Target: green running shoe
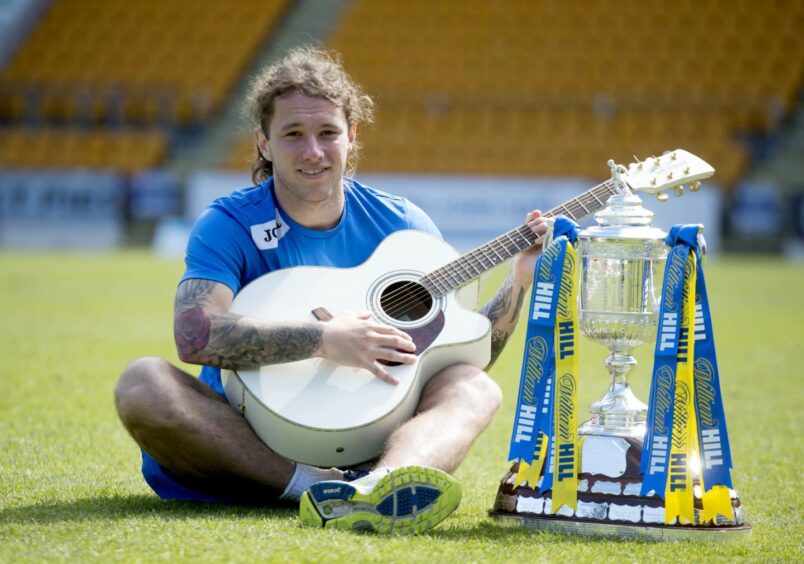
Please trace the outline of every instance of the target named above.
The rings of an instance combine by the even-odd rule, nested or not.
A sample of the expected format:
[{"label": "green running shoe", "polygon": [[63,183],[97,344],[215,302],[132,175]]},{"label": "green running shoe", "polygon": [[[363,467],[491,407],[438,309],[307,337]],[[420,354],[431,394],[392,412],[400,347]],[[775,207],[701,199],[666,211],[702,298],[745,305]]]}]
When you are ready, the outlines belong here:
[{"label": "green running shoe", "polygon": [[421,466],[407,466],[394,469],[377,470],[353,482],[337,481],[323,481],[312,486],[302,496],[300,502],[300,515],[303,526],[333,528],[345,530],[365,530],[388,534],[416,534],[429,530],[447,517],[458,507],[462,495],[460,485],[452,476],[438,469]]}]

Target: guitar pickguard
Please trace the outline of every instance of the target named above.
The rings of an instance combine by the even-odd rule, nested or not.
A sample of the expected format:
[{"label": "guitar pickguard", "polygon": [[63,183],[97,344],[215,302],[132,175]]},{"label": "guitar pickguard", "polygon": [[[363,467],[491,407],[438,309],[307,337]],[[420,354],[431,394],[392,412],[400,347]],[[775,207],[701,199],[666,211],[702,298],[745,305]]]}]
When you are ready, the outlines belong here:
[{"label": "guitar pickguard", "polygon": [[[429,323],[420,327],[408,329],[401,329],[410,336],[416,346],[416,349],[413,354],[417,356],[421,355],[433,343],[444,328],[445,318],[443,310]],[[399,366],[401,363],[380,360],[381,363],[388,366]]]}]

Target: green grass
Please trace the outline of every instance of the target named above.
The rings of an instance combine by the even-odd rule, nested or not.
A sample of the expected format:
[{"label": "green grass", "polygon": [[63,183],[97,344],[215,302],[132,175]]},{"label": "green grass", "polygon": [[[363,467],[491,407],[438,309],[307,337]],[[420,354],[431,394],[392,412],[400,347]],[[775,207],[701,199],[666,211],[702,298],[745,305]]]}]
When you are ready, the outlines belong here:
[{"label": "green grass", "polygon": [[[804,268],[772,260],[743,259],[714,262],[708,268],[720,365],[735,466],[733,478],[754,528],[752,541],[741,545],[659,544],[535,534],[500,525],[486,516],[504,471],[521,357],[522,331],[517,334],[492,372],[505,391],[505,403],[489,429],[481,436],[457,474],[466,492],[457,513],[430,533],[414,539],[300,529],[295,511],[216,506],[160,501],[145,485],[138,471],[139,453],[116,418],[111,394],[120,371],[135,357],[155,353],[177,363],[171,335],[172,296],[182,265],[135,252],[104,255],[0,254],[0,561],[63,560],[186,560],[219,561],[246,560],[509,561],[513,559],[555,561],[716,560],[744,557],[757,560],[799,560],[802,552],[802,415],[801,368],[804,357]],[[605,392],[604,350],[584,340],[582,347],[581,409]],[[634,386],[641,399],[647,399],[650,346],[639,351]]]}]

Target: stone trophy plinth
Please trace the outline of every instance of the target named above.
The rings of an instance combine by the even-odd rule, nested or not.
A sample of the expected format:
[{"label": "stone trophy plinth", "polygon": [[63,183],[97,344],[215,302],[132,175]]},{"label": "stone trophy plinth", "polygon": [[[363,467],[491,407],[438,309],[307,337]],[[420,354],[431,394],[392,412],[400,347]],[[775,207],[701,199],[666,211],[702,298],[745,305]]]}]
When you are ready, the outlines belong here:
[{"label": "stone trophy plinth", "polygon": [[637,363],[630,354],[635,347],[654,342],[658,322],[659,300],[667,250],[664,240],[667,233],[650,226],[654,214],[643,207],[641,200],[623,185],[623,192],[608,199],[605,209],[594,215],[598,224],[580,233],[581,265],[579,283],[579,328],[586,337],[607,347],[610,353],[604,364],[609,371],[610,383],[607,393],[590,407],[591,418],[579,427],[581,459],[579,472],[577,508],[573,510],[565,505],[555,515],[551,510],[552,490],[541,492],[529,484],[514,487],[518,464],[514,465],[501,481],[490,516],[506,521],[513,521],[531,529],[567,533],[653,539],[692,539],[737,540],[750,537],[750,527],[744,523],[743,509],[736,491],[730,490],[735,519],[729,520],[719,514],[716,523],[700,524],[701,492],[699,475],[693,465],[696,522],[692,524],[665,524],[664,500],[652,491],[646,496],[640,495],[642,484],[640,463],[646,427],[647,406],[635,397],[627,377]]}]

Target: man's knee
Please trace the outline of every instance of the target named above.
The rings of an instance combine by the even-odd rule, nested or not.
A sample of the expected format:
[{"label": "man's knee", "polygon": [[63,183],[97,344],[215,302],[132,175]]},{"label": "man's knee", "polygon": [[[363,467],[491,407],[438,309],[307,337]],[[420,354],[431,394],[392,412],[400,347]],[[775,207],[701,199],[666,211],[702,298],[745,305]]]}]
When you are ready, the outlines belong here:
[{"label": "man's knee", "polygon": [[482,370],[472,365],[464,364],[457,364],[442,371],[433,378],[425,389],[425,400],[438,401],[448,401],[452,399],[459,401],[462,405],[478,415],[485,415],[490,418],[498,409],[502,400],[502,392],[498,384],[493,380]]},{"label": "man's knee", "polygon": [[119,417],[126,427],[139,423],[147,416],[155,414],[157,403],[163,403],[171,377],[171,365],[163,359],[156,357],[142,357],[131,363],[123,372],[114,391],[115,404]]},{"label": "man's knee", "polygon": [[466,382],[473,388],[473,394],[478,398],[478,402],[485,406],[492,416],[499,408],[503,398],[502,391],[498,384],[483,371],[478,370],[476,375]]}]

